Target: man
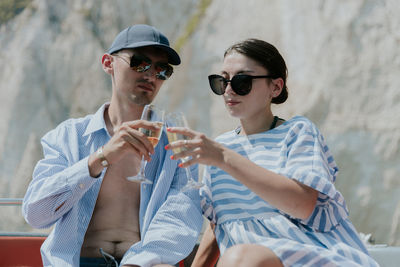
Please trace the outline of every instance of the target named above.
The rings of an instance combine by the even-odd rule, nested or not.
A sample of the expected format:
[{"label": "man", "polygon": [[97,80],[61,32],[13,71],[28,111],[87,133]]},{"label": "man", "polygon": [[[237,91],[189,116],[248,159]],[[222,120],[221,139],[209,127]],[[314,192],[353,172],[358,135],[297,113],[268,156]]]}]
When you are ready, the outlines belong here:
[{"label": "man", "polygon": [[[171,154],[164,149],[167,139],[164,132],[158,145],[154,148],[145,136],[137,129],[144,128],[155,130],[156,125],[140,119],[143,107],[153,101],[163,83],[172,73],[172,65],[180,64],[180,57],[169,45],[168,39],[155,28],[147,25],[134,25],[122,31],[116,38],[108,51],[102,58],[102,69],[112,77],[112,95],[110,103],[106,103],[94,114],[83,118],[67,120],[45,135],[42,139],[44,158],[38,162],[23,202],[23,214],[28,223],[36,228],[54,227],[41,248],[44,266],[115,266],[106,264],[118,261],[123,266],[153,266],[164,263],[175,264],[188,255],[195,244],[202,223],[198,192],[181,193],[179,189],[187,182],[183,169],[177,167],[177,161],[170,159]],[[138,172],[142,155],[148,162],[145,172],[147,177],[153,180],[152,186],[129,181],[125,178],[134,175]],[[192,172],[196,175],[197,168],[193,168]]]}]

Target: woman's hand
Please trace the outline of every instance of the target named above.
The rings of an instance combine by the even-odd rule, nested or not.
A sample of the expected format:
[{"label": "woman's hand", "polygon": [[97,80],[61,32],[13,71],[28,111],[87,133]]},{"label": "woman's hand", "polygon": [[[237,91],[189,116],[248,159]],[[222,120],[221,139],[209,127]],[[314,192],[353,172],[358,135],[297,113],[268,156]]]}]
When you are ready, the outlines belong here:
[{"label": "woman's hand", "polygon": [[224,153],[225,147],[217,142],[214,141],[208,138],[205,134],[191,130],[191,129],[180,127],[170,127],[166,130],[171,133],[175,133],[189,137],[185,140],[180,140],[170,143],[164,148],[168,150],[173,150],[177,149],[182,148],[183,151],[175,154],[170,158],[175,159],[180,159],[188,157],[191,157],[191,159],[179,165],[181,167],[187,167],[194,164],[201,163],[199,164],[211,165],[219,167],[223,164],[224,160]]}]

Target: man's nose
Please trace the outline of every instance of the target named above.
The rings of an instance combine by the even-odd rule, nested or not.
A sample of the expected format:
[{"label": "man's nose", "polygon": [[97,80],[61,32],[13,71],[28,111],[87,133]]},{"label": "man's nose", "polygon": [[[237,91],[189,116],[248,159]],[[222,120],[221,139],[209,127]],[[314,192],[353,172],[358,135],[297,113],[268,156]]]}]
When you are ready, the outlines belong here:
[{"label": "man's nose", "polygon": [[150,80],[154,81],[152,80],[156,80],[156,71],[155,66],[151,66],[145,73],[144,71],[144,77],[145,75],[146,79]]}]

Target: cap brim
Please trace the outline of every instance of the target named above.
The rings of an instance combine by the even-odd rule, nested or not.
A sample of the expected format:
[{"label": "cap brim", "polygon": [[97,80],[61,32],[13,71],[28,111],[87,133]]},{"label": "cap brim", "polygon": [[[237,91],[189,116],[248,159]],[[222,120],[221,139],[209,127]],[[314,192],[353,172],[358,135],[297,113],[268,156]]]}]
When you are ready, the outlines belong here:
[{"label": "cap brim", "polygon": [[137,42],[131,45],[127,45],[119,49],[115,48],[114,49],[110,49],[108,53],[110,53],[111,54],[123,49],[129,49],[142,47],[151,46],[159,48],[166,52],[168,56],[168,62],[173,65],[178,65],[182,62],[177,52],[169,46],[161,44],[156,42],[147,41],[143,41],[141,42]]}]

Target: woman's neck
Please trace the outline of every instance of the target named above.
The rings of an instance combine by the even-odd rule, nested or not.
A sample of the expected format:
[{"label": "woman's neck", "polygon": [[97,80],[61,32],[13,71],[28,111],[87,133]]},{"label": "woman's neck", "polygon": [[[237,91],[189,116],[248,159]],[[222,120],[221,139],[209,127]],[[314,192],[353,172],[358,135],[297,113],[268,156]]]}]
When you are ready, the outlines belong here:
[{"label": "woman's neck", "polygon": [[240,120],[241,126],[241,130],[240,134],[247,135],[255,134],[269,130],[274,120],[274,116],[270,110],[265,113],[261,115],[250,118],[242,119]]}]

